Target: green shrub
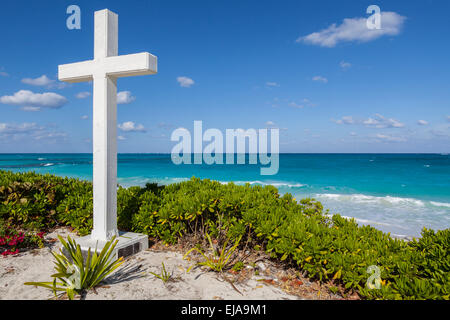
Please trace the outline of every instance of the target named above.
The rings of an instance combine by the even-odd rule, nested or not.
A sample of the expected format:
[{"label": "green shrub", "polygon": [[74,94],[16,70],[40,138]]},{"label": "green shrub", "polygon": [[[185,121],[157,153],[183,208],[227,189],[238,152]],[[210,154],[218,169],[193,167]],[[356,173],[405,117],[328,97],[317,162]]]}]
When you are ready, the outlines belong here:
[{"label": "green shrub", "polygon": [[[304,199],[298,202],[289,194],[280,196],[276,188],[271,186],[238,186],[232,183],[224,185],[216,181],[193,179],[161,188],[152,183],[144,187],[118,188],[118,225],[120,229],[143,233],[169,243],[174,243],[187,234],[202,236],[204,241],[207,233],[213,238],[228,237],[232,243],[241,238],[241,246],[248,244],[266,251],[274,258],[296,265],[307,273],[310,278],[322,281],[332,281],[334,286],[342,285],[349,290],[355,290],[364,297],[372,299],[450,299],[450,229],[435,232],[424,229],[421,238],[410,242],[394,239],[389,235],[369,226],[358,226],[354,220],[344,218],[339,215],[330,216],[320,203],[312,199]],[[92,186],[89,182],[32,173],[15,173],[0,171],[0,219],[17,226],[47,228],[57,225],[70,225],[81,234],[87,234],[92,227]],[[370,289],[365,285],[370,275],[366,272],[370,266],[379,266],[381,289]]]}]

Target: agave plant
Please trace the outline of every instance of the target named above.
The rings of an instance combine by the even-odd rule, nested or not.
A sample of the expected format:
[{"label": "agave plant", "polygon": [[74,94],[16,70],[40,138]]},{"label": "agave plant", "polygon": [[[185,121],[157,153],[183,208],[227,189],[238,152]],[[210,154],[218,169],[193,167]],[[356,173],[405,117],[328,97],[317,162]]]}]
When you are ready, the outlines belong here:
[{"label": "agave plant", "polygon": [[56,273],[52,275],[53,281],[47,282],[26,282],[25,285],[41,286],[52,290],[56,297],[58,291],[65,291],[69,299],[73,300],[75,294],[82,295],[88,290],[94,288],[103,280],[120,266],[123,262],[123,258],[115,259],[110,258],[118,241],[114,237],[106,243],[102,250],[98,255],[96,247],[93,254],[91,254],[91,249],[88,250],[86,259],[84,259],[80,246],[68,236],[67,243],[62,237],[58,236],[66,252],[66,256],[60,248],[60,253],[53,252]]},{"label": "agave plant", "polygon": [[187,271],[189,272],[193,267],[198,266],[206,266],[212,270],[216,272],[222,272],[228,265],[233,254],[239,245],[242,236],[237,239],[235,243],[231,248],[227,248],[228,242],[229,242],[229,238],[226,239],[221,249],[217,250],[215,249],[210,236],[207,232],[206,236],[210,245],[211,250],[213,254],[209,256],[204,253],[199,249],[194,247],[187,252],[184,257],[185,259],[191,252],[195,251],[202,255],[205,260],[194,265],[190,267]]},{"label": "agave plant", "polygon": [[160,274],[155,273],[153,272],[149,272],[153,275],[157,278],[158,278],[164,282],[162,283],[166,283],[169,281],[173,279],[173,273],[174,272],[170,273],[166,270],[165,265],[166,264],[162,263],[162,268]]}]

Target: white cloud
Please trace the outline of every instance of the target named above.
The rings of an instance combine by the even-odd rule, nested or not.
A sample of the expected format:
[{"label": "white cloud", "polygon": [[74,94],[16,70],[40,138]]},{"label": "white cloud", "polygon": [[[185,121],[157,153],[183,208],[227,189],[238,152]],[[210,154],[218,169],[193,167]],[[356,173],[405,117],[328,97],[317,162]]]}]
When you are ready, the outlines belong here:
[{"label": "white cloud", "polygon": [[20,124],[8,123],[0,123],[0,134],[13,134],[26,132],[30,132],[40,130],[44,129],[42,128],[44,127],[40,127],[35,123],[24,123]]},{"label": "white cloud", "polygon": [[352,65],[351,63],[343,61],[340,62],[340,67],[345,70],[351,67]]},{"label": "white cloud", "polygon": [[405,138],[392,136],[390,135],[381,134],[377,134],[375,137],[378,141],[385,142],[405,142],[406,140]]},{"label": "white cloud", "polygon": [[39,107],[27,106],[23,106],[25,107],[21,107],[21,110],[28,112],[37,112],[41,111],[41,108]]},{"label": "white cloud", "polygon": [[271,87],[280,87],[280,85],[278,83],[274,82],[266,82],[266,86]]},{"label": "white cloud", "polygon": [[53,80],[49,79],[46,75],[42,75],[41,77],[35,78],[25,78],[21,80],[21,82],[27,84],[35,86],[47,86],[55,82],[55,80]]},{"label": "white cloud", "polygon": [[81,99],[83,99],[88,97],[92,94],[89,92],[86,91],[82,92],[78,92],[80,93],[76,94],[76,98]]},{"label": "white cloud", "polygon": [[357,136],[357,133],[355,132],[350,132],[349,134],[352,136]]},{"label": "white cloud", "polygon": [[369,29],[367,26],[367,18],[363,17],[359,18],[346,18],[340,25],[332,24],[327,28],[320,31],[312,33],[306,36],[300,37],[295,42],[303,42],[308,44],[317,45],[324,47],[335,47],[338,43],[355,41],[360,42],[368,42],[386,35],[394,36],[399,34],[406,18],[394,12],[381,12],[381,29]]},{"label": "white cloud", "polygon": [[450,122],[450,116],[447,116],[447,121]]},{"label": "white cloud", "polygon": [[370,117],[365,120],[358,120],[351,116],[345,116],[340,119],[336,120],[332,119],[332,121],[338,124],[355,125],[363,125],[369,127],[381,129],[386,128],[402,128],[406,126],[399,121],[395,119],[391,118],[387,118],[377,113],[374,117]]},{"label": "white cloud", "polygon": [[118,125],[119,129],[125,132],[144,132],[146,131],[144,126],[141,124],[136,124],[135,122],[129,121],[127,122],[123,122],[123,123]]},{"label": "white cloud", "polygon": [[383,128],[401,128],[405,126],[404,124],[392,118],[386,118],[380,114],[376,114],[374,118],[368,118],[367,120],[363,121],[363,124],[368,127]]},{"label": "white cloud", "polygon": [[315,76],[311,79],[314,81],[322,82],[323,83],[327,83],[328,81],[328,79],[324,77],[320,76]]},{"label": "white cloud", "polygon": [[190,87],[195,84],[194,80],[190,78],[183,76],[179,76],[181,77],[177,77],[177,80],[181,87]]},{"label": "white cloud", "polygon": [[71,87],[73,85],[70,83],[58,81],[56,82],[55,82],[47,86],[47,88],[51,88],[52,89],[54,88],[59,89],[63,89],[67,87]]},{"label": "white cloud", "polygon": [[291,107],[299,109],[301,109],[305,107],[303,104],[298,104],[295,102],[290,102],[288,105]]},{"label": "white cloud", "polygon": [[130,91],[123,91],[117,93],[117,104],[128,104],[134,101],[135,101],[136,98],[133,96],[132,95]]},{"label": "white cloud", "polygon": [[267,121],[265,124],[268,126],[275,126],[275,123],[272,121]]},{"label": "white cloud", "polygon": [[24,123],[20,124],[10,123],[0,123],[0,139],[10,141],[14,140],[15,141],[26,139],[27,140],[31,139],[36,140],[44,140],[49,139],[53,140],[60,139],[64,139],[68,136],[65,132],[55,131],[54,126],[43,126],[33,122],[34,123]]},{"label": "white cloud", "polygon": [[84,115],[80,117],[82,120],[86,120],[90,118],[88,117],[90,116]]},{"label": "white cloud", "polygon": [[355,124],[356,121],[354,120],[352,116],[343,116],[342,118],[337,120],[333,120],[335,123],[340,124]]},{"label": "white cloud", "polygon": [[164,130],[171,130],[175,128],[176,126],[173,124],[164,122],[160,122],[159,124],[158,122],[158,128],[160,128]]},{"label": "white cloud", "polygon": [[425,120],[418,120],[417,123],[418,125],[422,125],[425,126],[429,124],[429,122]]},{"label": "white cloud", "polygon": [[318,105],[314,103],[313,103],[308,99],[304,98],[306,99],[303,99],[298,103],[294,101],[288,103],[288,106],[295,108],[300,109],[307,107],[315,107]]},{"label": "white cloud", "polygon": [[440,126],[438,127],[433,129],[429,131],[433,136],[440,138],[449,138],[450,136],[450,126],[444,127],[446,126]]},{"label": "white cloud", "polygon": [[123,136],[119,135],[117,138],[119,138],[117,139],[122,141],[127,139]]},{"label": "white cloud", "polygon": [[22,106],[24,110],[29,111],[38,111],[41,107],[54,109],[59,108],[66,104],[68,101],[65,97],[55,93],[50,92],[40,93],[34,93],[28,90],[20,90],[12,96],[4,96],[0,97],[0,103],[12,105]]},{"label": "white cloud", "polygon": [[7,77],[10,75],[8,73],[4,71],[5,69],[4,67],[0,67],[0,76]]}]

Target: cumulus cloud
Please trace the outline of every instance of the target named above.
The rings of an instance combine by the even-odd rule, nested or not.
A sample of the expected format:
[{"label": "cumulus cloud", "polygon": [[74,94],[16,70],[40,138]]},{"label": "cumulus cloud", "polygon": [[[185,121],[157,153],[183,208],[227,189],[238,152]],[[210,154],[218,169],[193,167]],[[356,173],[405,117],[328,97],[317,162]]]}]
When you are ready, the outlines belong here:
[{"label": "cumulus cloud", "polygon": [[175,128],[176,126],[173,124],[164,122],[160,122],[159,124],[158,122],[158,128],[160,128],[164,130],[171,130]]},{"label": "cumulus cloud", "polygon": [[345,70],[351,67],[352,65],[351,63],[343,61],[340,62],[340,67]]},{"label": "cumulus cloud", "polygon": [[41,111],[41,108],[39,107],[27,106],[23,106],[25,107],[21,107],[21,110],[29,112],[37,112]]},{"label": "cumulus cloud", "polygon": [[418,120],[417,123],[419,125],[425,126],[429,124],[429,122],[425,120]]},{"label": "cumulus cloud", "polygon": [[356,121],[354,120],[352,116],[343,116],[342,118],[337,120],[333,120],[335,123],[340,124],[355,124]]},{"label": "cumulus cloud", "polygon": [[89,92],[86,91],[82,92],[78,92],[80,93],[76,94],[76,98],[80,99],[84,99],[90,96],[92,94]]},{"label": "cumulus cloud", "polygon": [[376,114],[374,118],[369,118],[363,122],[364,125],[369,127],[382,128],[401,128],[405,126],[404,124],[392,118],[386,118],[380,114]]},{"label": "cumulus cloud", "polygon": [[136,124],[135,122],[131,121],[126,121],[128,122],[123,122],[123,123],[118,125],[119,129],[125,132],[144,132],[146,131],[144,126],[141,124]]},{"label": "cumulus cloud", "polygon": [[179,76],[181,77],[177,77],[177,81],[180,85],[182,87],[186,87],[186,88],[190,87],[195,84],[194,80],[190,78],[183,76]]},{"label": "cumulus cloud", "polygon": [[266,86],[269,87],[280,87],[280,85],[278,83],[274,82],[266,82]]},{"label": "cumulus cloud", "polygon": [[84,115],[80,117],[82,120],[86,120],[90,118],[88,117],[90,116]]},{"label": "cumulus cloud", "polygon": [[123,91],[117,93],[117,104],[128,104],[134,101],[135,101],[136,98],[133,96],[132,95],[130,91]]},{"label": "cumulus cloud", "polygon": [[369,127],[381,129],[386,128],[402,128],[406,126],[399,121],[395,119],[391,118],[387,118],[377,113],[374,117],[370,117],[364,120],[358,119],[353,118],[355,117],[349,116],[345,116],[340,119],[336,120],[332,119],[332,121],[338,124],[355,125],[363,125]]},{"label": "cumulus cloud", "polygon": [[304,108],[306,106],[303,104],[299,104],[295,102],[290,102],[288,105],[291,107],[295,108],[300,109]]},{"label": "cumulus cloud", "polygon": [[325,47],[334,47],[341,42],[350,42],[354,41],[359,42],[368,42],[379,38],[386,35],[391,36],[398,35],[401,31],[406,17],[400,15],[394,12],[381,12],[381,29],[369,29],[367,26],[367,17],[353,18],[347,18],[339,25],[333,24],[322,30],[299,38],[295,41]]},{"label": "cumulus cloud", "polygon": [[35,78],[25,78],[21,80],[21,82],[27,84],[35,86],[47,86],[55,82],[55,80],[53,80],[49,79],[46,75],[42,75],[41,77]]},{"label": "cumulus cloud", "polygon": [[322,82],[323,83],[327,83],[328,81],[328,79],[324,77],[320,76],[315,76],[311,79],[314,81]]},{"label": "cumulus cloud", "polygon": [[0,134],[13,134],[27,132],[31,132],[44,129],[43,128],[39,126],[35,123],[24,123],[20,124],[8,123],[0,123]]},{"label": "cumulus cloud", "polygon": [[69,101],[65,97],[55,93],[51,92],[39,93],[35,93],[31,91],[27,90],[21,90],[10,96],[4,96],[0,97],[0,103],[11,105],[21,106],[23,110],[28,111],[38,111],[42,108],[47,108],[56,109],[61,107]]},{"label": "cumulus cloud", "polygon": [[117,138],[119,138],[117,139],[122,141],[127,139],[123,136],[119,135]]},{"label": "cumulus cloud", "polygon": [[0,67],[0,76],[7,77],[10,75],[6,72],[4,67]]},{"label": "cumulus cloud", "polygon": [[293,101],[289,102],[288,105],[289,106],[293,108],[301,109],[307,107],[315,107],[318,105],[314,103],[313,103],[308,99],[304,98],[306,99],[303,99],[299,102]]},{"label": "cumulus cloud", "polygon": [[402,137],[398,137],[390,135],[380,134],[378,134],[374,137],[380,142],[405,142],[406,140],[406,139]]},{"label": "cumulus cloud", "polygon": [[438,127],[433,129],[429,131],[433,136],[440,138],[450,138],[450,126],[444,127],[446,126],[440,126]]},{"label": "cumulus cloud", "polygon": [[40,140],[52,139],[50,140],[65,139],[67,136],[67,134],[63,132],[55,130],[55,126],[47,126],[39,125],[34,122],[32,123],[23,123],[19,124],[13,123],[0,123],[0,139],[10,141],[16,141],[24,139]]},{"label": "cumulus cloud", "polygon": [[272,121],[267,121],[265,124],[268,126],[275,126],[275,123]]}]

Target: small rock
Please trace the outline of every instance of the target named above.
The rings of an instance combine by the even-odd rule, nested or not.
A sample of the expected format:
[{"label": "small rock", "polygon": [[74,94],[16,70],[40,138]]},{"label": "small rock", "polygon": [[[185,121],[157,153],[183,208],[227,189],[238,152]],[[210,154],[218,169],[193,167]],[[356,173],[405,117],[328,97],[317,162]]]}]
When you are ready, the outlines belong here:
[{"label": "small rock", "polygon": [[256,264],[258,268],[262,271],[265,271],[267,268],[263,262],[259,262]]}]

